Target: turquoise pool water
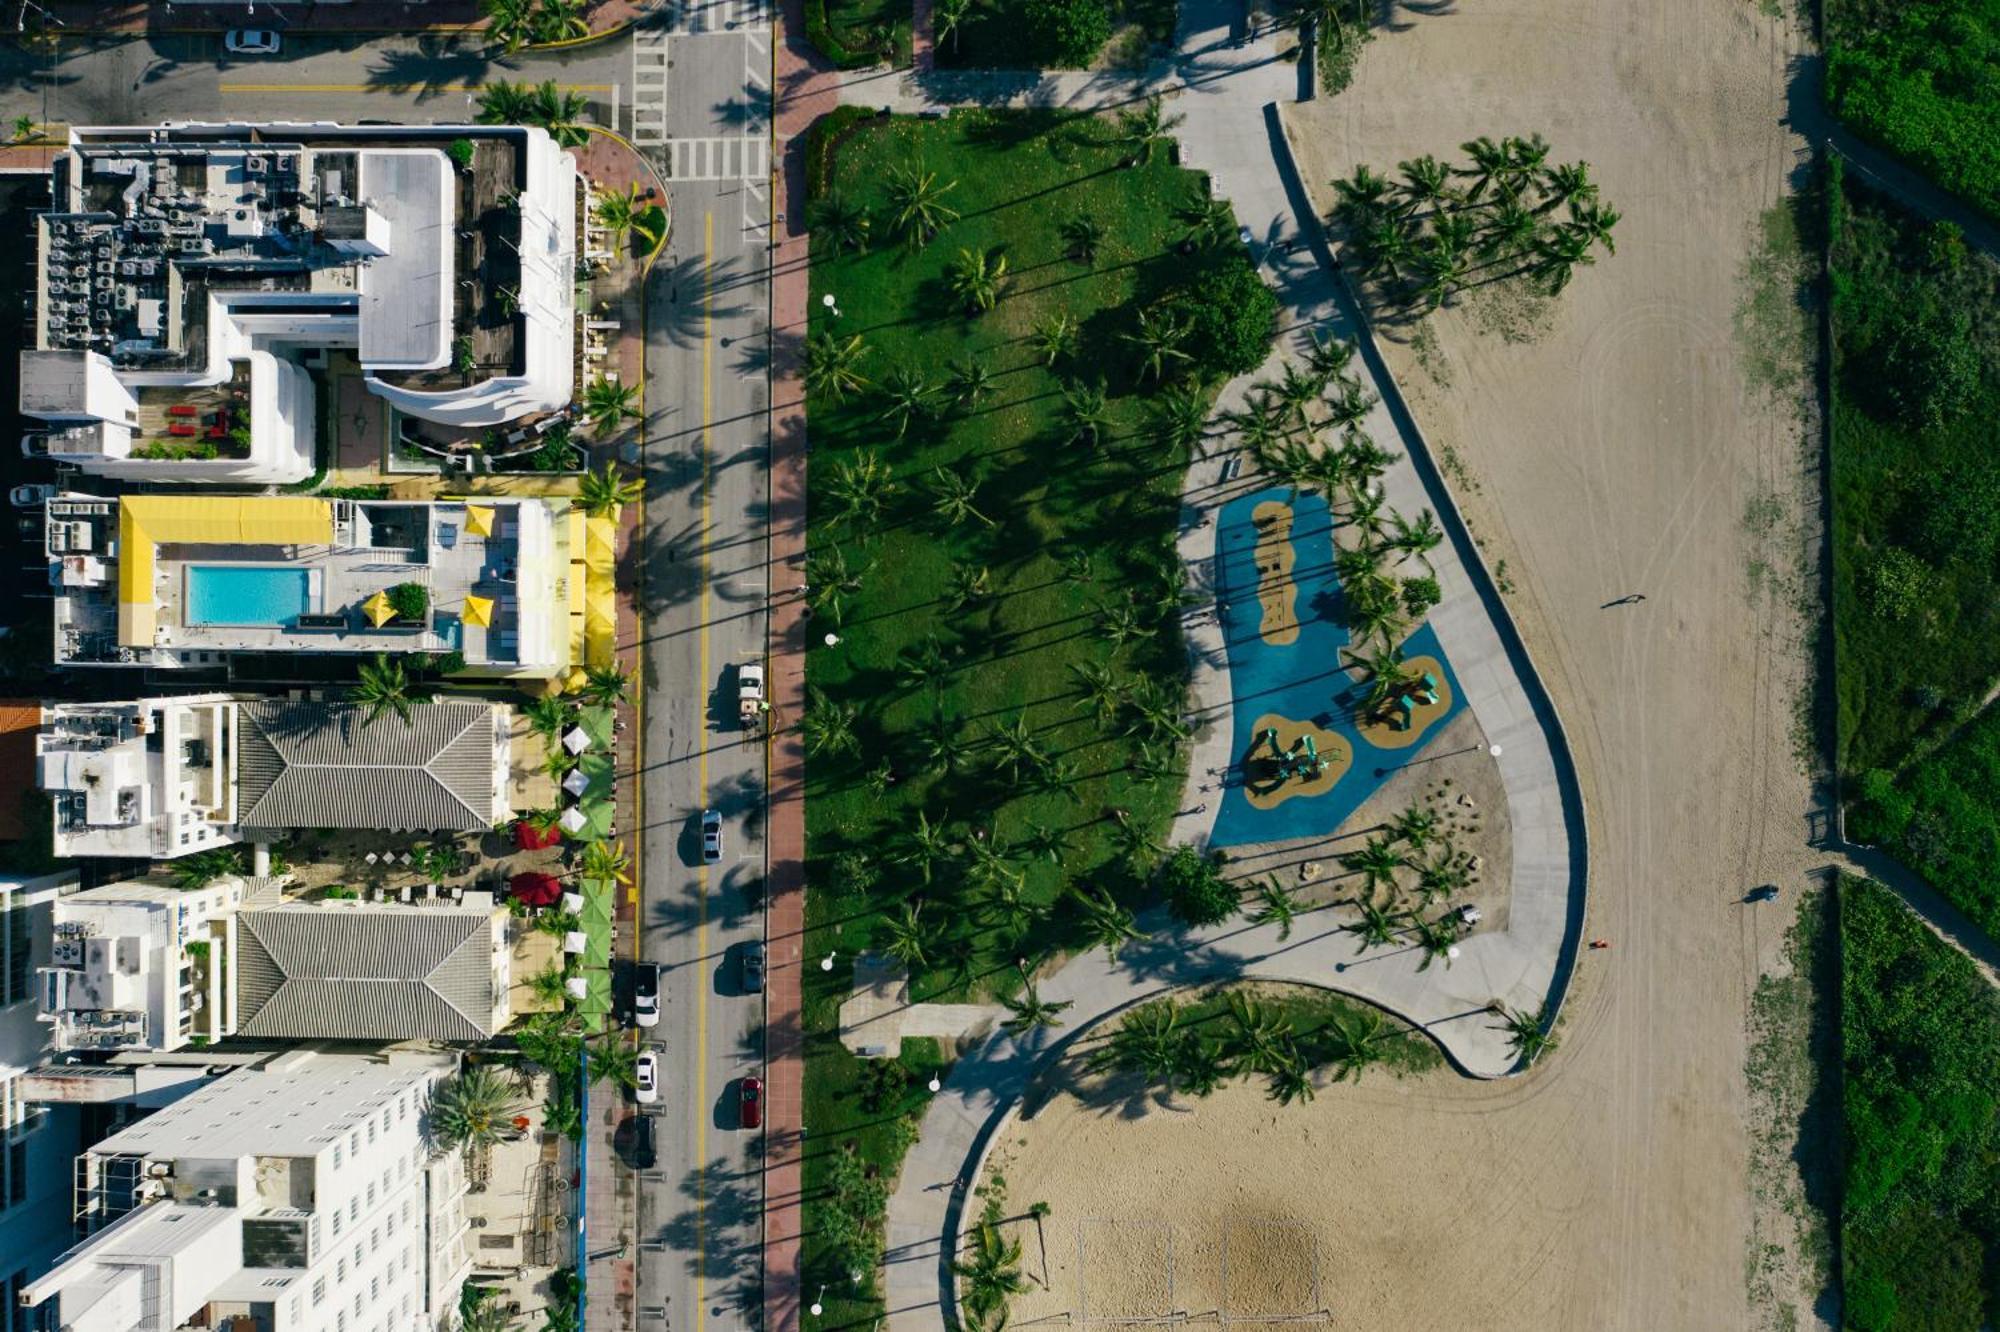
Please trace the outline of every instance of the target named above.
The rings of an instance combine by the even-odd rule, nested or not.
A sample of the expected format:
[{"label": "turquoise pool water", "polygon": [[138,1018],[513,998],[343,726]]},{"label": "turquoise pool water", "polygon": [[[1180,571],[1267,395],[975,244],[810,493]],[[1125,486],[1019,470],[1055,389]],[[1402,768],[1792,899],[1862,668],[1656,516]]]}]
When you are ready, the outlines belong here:
[{"label": "turquoise pool water", "polygon": [[[1463,705],[1460,687],[1433,629],[1422,625],[1401,645],[1405,658],[1431,657],[1439,663],[1451,701],[1414,742],[1392,749],[1377,748],[1355,726],[1354,715],[1366,690],[1343,670],[1341,652],[1351,639],[1340,619],[1340,584],[1334,569],[1333,516],[1323,497],[1276,488],[1240,497],[1223,506],[1217,517],[1217,574],[1229,668],[1236,746],[1211,837],[1211,844],[1224,847],[1333,834],[1386,780],[1391,771],[1416,759]],[[1256,808],[1245,791],[1243,758],[1253,742],[1257,719],[1272,714],[1309,721],[1345,739],[1352,746],[1353,764],[1329,791],[1309,798],[1290,798],[1272,808]],[[1297,638],[1289,644],[1266,643],[1260,630],[1254,513],[1258,505],[1273,501],[1290,504]]]},{"label": "turquoise pool water", "polygon": [[184,622],[190,625],[225,625],[287,627],[295,623],[298,616],[309,610],[309,571],[284,567],[246,566],[189,566],[186,571],[187,604],[184,610]]}]

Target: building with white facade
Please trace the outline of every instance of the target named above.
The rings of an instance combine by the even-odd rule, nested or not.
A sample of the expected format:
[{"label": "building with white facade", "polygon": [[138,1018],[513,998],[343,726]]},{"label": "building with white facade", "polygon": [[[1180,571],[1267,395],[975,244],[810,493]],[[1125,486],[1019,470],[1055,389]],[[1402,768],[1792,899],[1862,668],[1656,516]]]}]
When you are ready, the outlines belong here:
[{"label": "building with white facade", "polygon": [[289,483],[314,472],[314,389],[300,362],[337,348],[355,355],[371,390],[411,417],[474,429],[565,406],[573,396],[578,188],[574,161],[540,128],[477,126],[370,127],[240,123],[75,129],[51,168],[54,205],[36,225],[37,293],[33,347],[22,355],[21,409],[50,423],[49,453],[95,474],[156,482]]},{"label": "building with white facade", "polygon": [[19,1291],[48,1268],[69,1242],[70,1164],[79,1148],[81,1110],[74,1105],[43,1105],[25,1084],[49,1053],[49,1029],[37,1020],[36,969],[48,959],[56,903],[77,881],[67,873],[30,880],[0,879],[0,1327],[11,1327]]},{"label": "building with white facade", "polygon": [[54,704],[45,707],[36,741],[37,783],[50,799],[54,831],[53,853],[59,856],[168,859],[227,845],[238,839],[230,818],[234,764],[230,745],[234,705],[250,696],[215,693],[129,702]]},{"label": "building with white facade", "polygon": [[68,895],[55,904],[52,947],[41,968],[41,1018],[50,1028],[49,1044],[57,1051],[174,1050],[224,1039],[236,1031],[233,977],[238,910],[261,899],[278,900],[277,882],[225,876],[192,891],[167,882],[130,882],[111,884]]},{"label": "building with white facade", "polygon": [[227,1075],[98,1144],[76,1160],[75,1220],[89,1234],[49,1272],[22,1289],[26,1306],[53,1306],[57,1323],[69,1332],[167,1332],[184,1327],[248,1327],[273,1332],[420,1332],[453,1311],[470,1264],[466,1246],[465,1179],[459,1152],[434,1152],[424,1132],[425,1109],[435,1085],[453,1073],[456,1057],[398,1049],[365,1055],[305,1048]]},{"label": "building with white facade", "polygon": [[54,657],[59,663],[215,670],[235,654],[457,654],[469,675],[545,679],[565,673],[581,653],[589,526],[581,512],[562,500],[497,498],[450,502],[330,500],[297,496],[131,495],[116,499],[70,495],[46,505],[45,537],[54,601]]}]

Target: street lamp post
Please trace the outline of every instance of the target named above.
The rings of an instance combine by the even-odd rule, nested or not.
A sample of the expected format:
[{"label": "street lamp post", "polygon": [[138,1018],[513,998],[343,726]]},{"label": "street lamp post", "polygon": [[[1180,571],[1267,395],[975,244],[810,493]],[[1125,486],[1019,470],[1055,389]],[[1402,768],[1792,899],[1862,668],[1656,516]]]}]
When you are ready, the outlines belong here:
[{"label": "street lamp post", "polygon": [[828,954],[821,960],[820,969],[824,972],[832,972],[835,962],[836,952],[830,950]]},{"label": "street lamp post", "polygon": [[841,313],[837,305],[837,297],[830,292],[822,295],[822,305],[830,314],[834,318],[839,318]]},{"label": "street lamp post", "polygon": [[822,1300],[826,1286],[823,1282],[809,1308],[811,1316],[818,1317],[823,1314],[823,1307]]}]

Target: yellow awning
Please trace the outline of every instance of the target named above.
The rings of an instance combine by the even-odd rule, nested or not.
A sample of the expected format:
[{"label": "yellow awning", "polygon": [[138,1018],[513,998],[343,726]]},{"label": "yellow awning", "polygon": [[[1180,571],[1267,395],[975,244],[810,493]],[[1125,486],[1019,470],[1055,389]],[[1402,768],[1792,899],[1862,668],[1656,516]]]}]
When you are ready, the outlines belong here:
[{"label": "yellow awning", "polygon": [[283,546],[330,545],[333,540],[333,506],[328,501],[299,497],[190,497],[157,495],[125,497],[120,504],[119,578],[119,641],[126,646],[152,646],[155,635],[158,594],[154,584],[158,544]]},{"label": "yellow awning", "polygon": [[466,508],[466,528],[469,533],[485,537],[492,535],[495,513],[491,507],[473,504],[468,504]]},{"label": "yellow awning", "polygon": [[462,610],[462,618],[465,623],[482,627],[490,627],[495,604],[492,599],[476,595],[466,595]]},{"label": "yellow awning", "polygon": [[380,627],[396,617],[397,613],[385,589],[379,590],[363,603],[363,609],[375,627]]}]

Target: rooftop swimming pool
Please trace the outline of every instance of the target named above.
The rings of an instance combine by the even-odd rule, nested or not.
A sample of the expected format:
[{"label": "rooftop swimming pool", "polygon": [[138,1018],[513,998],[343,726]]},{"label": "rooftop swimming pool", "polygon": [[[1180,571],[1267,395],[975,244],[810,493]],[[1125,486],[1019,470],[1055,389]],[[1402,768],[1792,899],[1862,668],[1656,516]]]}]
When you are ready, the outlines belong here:
[{"label": "rooftop swimming pool", "polygon": [[[1217,584],[1228,659],[1236,749],[1211,836],[1212,845],[1227,847],[1333,834],[1383,783],[1391,771],[1411,761],[1463,705],[1459,686],[1433,629],[1420,625],[1400,646],[1408,666],[1433,682],[1431,702],[1399,721],[1372,717],[1361,707],[1366,688],[1343,667],[1350,634],[1341,622],[1340,583],[1334,569],[1334,515],[1319,495],[1276,488],[1242,496],[1224,505],[1217,517]],[[1280,774],[1285,755],[1311,743],[1321,764],[1311,778]]]},{"label": "rooftop swimming pool", "polygon": [[310,571],[280,566],[242,565],[191,565],[185,569],[186,589],[183,623],[192,626],[214,625],[288,627],[296,623],[298,616],[310,610]]}]

